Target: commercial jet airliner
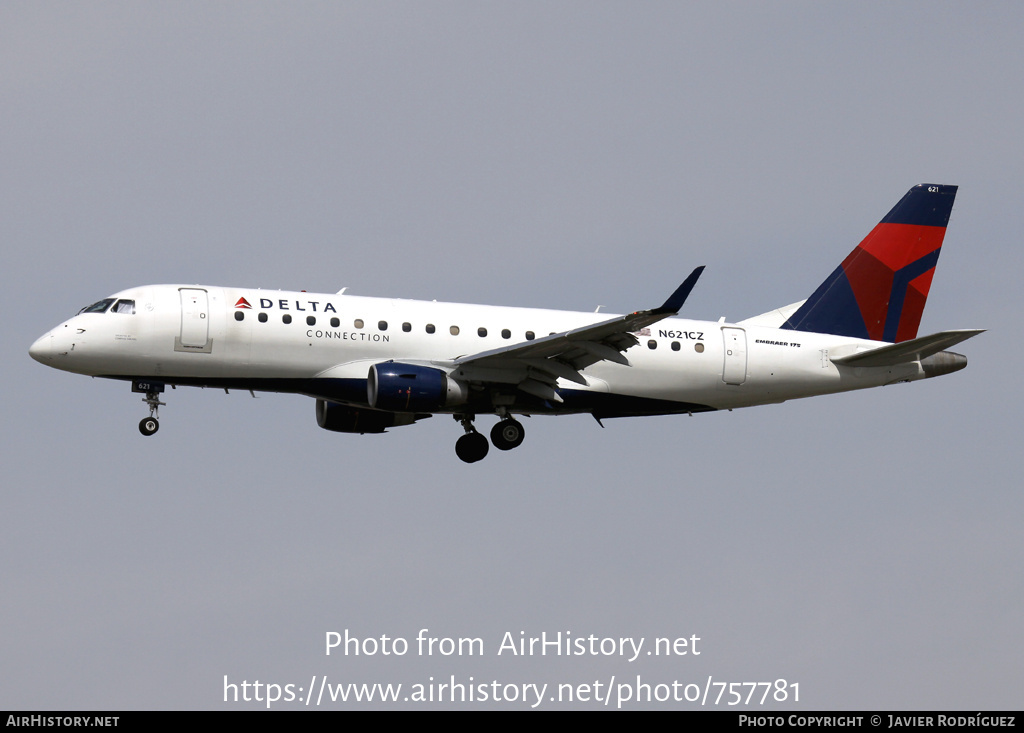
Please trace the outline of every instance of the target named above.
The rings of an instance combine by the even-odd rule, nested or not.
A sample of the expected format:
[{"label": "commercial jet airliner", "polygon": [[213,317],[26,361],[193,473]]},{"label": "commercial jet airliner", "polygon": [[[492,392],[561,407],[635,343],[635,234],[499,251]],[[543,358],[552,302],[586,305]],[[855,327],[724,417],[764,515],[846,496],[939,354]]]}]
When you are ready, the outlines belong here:
[{"label": "commercial jet airliner", "polygon": [[35,360],[61,370],[131,382],[132,392],[144,393],[151,414],[138,425],[143,435],[155,434],[166,384],[293,393],[313,397],[318,426],[341,433],[379,433],[438,414],[451,414],[465,431],[455,444],[458,458],[473,463],[488,454],[489,442],[473,425],[477,415],[497,415],[489,440],[500,451],[521,445],[525,430],[516,416],[588,413],[597,419],[704,412],[758,405],[940,376],[966,367],[966,357],[944,350],[983,331],[959,330],[916,336],[957,189],[953,186],[924,184],[913,187],[807,299],[736,323],[675,319],[704,268],[698,266],[659,307],[611,317],[589,313],[364,297],[193,285],[153,285],[129,289],[93,303],[37,340],[29,350]]}]

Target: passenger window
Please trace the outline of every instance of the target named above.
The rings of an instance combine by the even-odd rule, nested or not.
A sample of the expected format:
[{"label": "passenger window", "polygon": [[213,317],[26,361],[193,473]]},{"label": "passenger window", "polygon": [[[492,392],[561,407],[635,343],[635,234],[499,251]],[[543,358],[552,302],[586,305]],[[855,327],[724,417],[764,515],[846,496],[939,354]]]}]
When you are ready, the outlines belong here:
[{"label": "passenger window", "polygon": [[435,325],[433,324],[426,324],[425,329],[426,333],[431,334],[435,333]]},{"label": "passenger window", "polygon": [[648,341],[648,348],[652,350],[653,350],[657,348],[657,344],[656,340],[652,339]]},{"label": "passenger window", "polygon": [[312,326],[316,324],[316,318],[313,316],[307,316],[306,321],[307,325]]},{"label": "passenger window", "polygon": [[532,331],[527,331],[525,335],[527,340],[534,340],[535,336],[534,332]]},{"label": "passenger window", "polygon": [[135,300],[118,300],[114,306],[111,312],[122,314],[135,314]]},{"label": "passenger window", "polygon": [[409,322],[405,322],[402,324],[402,328],[403,332],[410,332],[412,327],[410,323]]},{"label": "passenger window", "polygon": [[487,333],[487,328],[482,327],[478,328],[478,336],[482,337],[486,337],[488,332]]},{"label": "passenger window", "polygon": [[354,322],[354,327],[357,329],[361,329],[364,327],[364,323],[362,319],[355,319]]},{"label": "passenger window", "polygon": [[451,335],[458,335],[460,331],[459,327],[457,325],[453,325],[450,327],[450,331]]},{"label": "passenger window", "polygon": [[387,322],[382,320],[378,322],[378,329],[381,331],[386,331],[388,327],[388,323]]},{"label": "passenger window", "polygon": [[292,318],[290,314],[283,314],[282,319],[283,323],[287,324],[291,324]]},{"label": "passenger window", "polygon": [[678,341],[675,341],[671,342],[671,349],[674,351],[679,351],[680,349],[680,344]]},{"label": "passenger window", "polygon": [[501,334],[502,338],[505,339],[509,339],[511,336],[511,331],[508,329],[502,329]]},{"label": "passenger window", "polygon": [[699,342],[697,343],[696,343],[694,348],[697,353],[703,353],[704,351],[704,344]]},{"label": "passenger window", "polygon": [[240,321],[244,320],[244,312],[241,310],[236,310],[234,314],[234,317],[236,321]]},{"label": "passenger window", "polygon": [[341,320],[336,317],[332,317],[330,321],[330,325],[334,328],[336,328],[340,326],[340,321]]},{"label": "passenger window", "polygon": [[263,323],[267,322],[268,318],[267,313],[261,311],[258,315],[258,321],[262,323]]}]

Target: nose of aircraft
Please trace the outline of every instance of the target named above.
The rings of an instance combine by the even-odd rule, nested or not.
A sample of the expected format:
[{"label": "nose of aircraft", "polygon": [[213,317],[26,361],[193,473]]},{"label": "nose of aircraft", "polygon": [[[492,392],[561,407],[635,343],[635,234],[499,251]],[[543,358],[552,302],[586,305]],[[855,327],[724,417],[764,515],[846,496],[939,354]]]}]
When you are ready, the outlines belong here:
[{"label": "nose of aircraft", "polygon": [[29,350],[30,356],[38,362],[45,363],[50,360],[53,356],[52,332],[48,332],[34,342]]}]

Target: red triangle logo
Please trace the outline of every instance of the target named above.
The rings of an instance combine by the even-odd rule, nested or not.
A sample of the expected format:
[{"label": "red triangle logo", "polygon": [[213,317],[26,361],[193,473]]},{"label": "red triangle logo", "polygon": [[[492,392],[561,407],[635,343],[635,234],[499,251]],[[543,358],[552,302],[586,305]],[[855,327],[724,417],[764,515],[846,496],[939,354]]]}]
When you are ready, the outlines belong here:
[{"label": "red triangle logo", "polygon": [[236,303],[235,308],[251,309],[253,307],[249,303],[244,297],[240,297]]}]

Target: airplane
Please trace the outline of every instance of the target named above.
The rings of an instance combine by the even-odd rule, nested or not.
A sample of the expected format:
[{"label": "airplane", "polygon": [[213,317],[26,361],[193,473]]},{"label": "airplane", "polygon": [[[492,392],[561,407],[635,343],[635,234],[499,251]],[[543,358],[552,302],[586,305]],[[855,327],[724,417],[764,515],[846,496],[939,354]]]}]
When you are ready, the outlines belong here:
[{"label": "airplane", "polygon": [[945,350],[984,331],[956,330],[916,336],[958,186],[923,184],[913,187],[807,299],[734,323],[675,318],[704,270],[698,266],[659,307],[606,318],[594,313],[447,303],[329,294],[191,285],[151,285],[122,291],[93,303],[31,344],[30,357],[59,370],[131,382],[132,392],[142,393],[151,413],[138,424],[142,435],[156,434],[164,387],[191,386],[301,394],[314,398],[317,425],[341,433],[380,433],[439,414],[451,414],[464,428],[455,453],[468,464],[486,456],[490,444],[473,424],[478,415],[496,415],[489,442],[500,451],[521,445],[526,432],[516,416],[590,414],[603,426],[603,418],[696,413],[745,407],[941,376],[965,368],[967,357]]}]

